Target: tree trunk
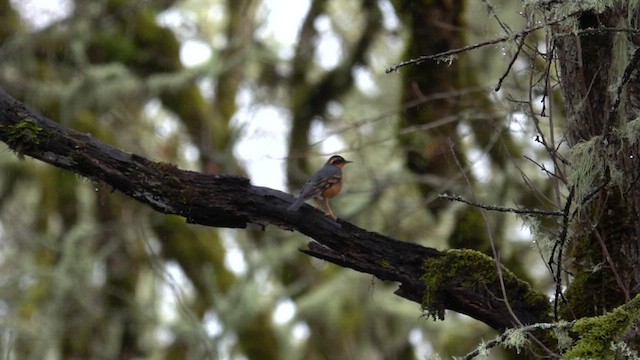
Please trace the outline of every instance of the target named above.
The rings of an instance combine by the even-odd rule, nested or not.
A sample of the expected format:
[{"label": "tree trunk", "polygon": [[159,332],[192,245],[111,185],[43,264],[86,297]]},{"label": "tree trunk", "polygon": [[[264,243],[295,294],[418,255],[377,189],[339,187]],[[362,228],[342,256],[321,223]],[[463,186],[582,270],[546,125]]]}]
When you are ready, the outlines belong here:
[{"label": "tree trunk", "polygon": [[576,219],[568,260],[572,265],[568,267],[574,278],[566,293],[567,302],[563,309],[563,317],[569,319],[602,314],[628,301],[638,293],[640,252],[640,195],[638,185],[640,170],[637,161],[638,148],[634,126],[637,118],[639,79],[636,71],[638,59],[629,51],[638,45],[638,37],[631,32],[606,30],[615,28],[636,29],[636,15],[630,5],[622,3],[601,13],[586,11],[580,14],[575,21],[568,21],[553,27],[562,87],[566,101],[568,128],[567,141],[571,148],[572,184],[575,188]]}]

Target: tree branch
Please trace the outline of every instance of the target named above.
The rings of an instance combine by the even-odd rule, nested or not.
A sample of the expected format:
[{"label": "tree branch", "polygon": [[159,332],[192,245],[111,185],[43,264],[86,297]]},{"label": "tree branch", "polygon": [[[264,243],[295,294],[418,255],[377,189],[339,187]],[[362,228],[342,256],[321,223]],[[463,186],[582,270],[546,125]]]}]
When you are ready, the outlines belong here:
[{"label": "tree branch", "polygon": [[[314,239],[303,253],[372,275],[380,279],[401,283],[397,295],[419,303],[432,314],[437,313],[439,317],[448,309],[469,315],[497,329],[512,327],[512,317],[508,315],[505,303],[491,294],[500,294],[492,259],[469,250],[443,252],[413,243],[401,241],[365,230],[340,220],[334,221],[307,204],[294,213],[286,210],[294,197],[280,191],[251,185],[248,179],[240,176],[208,174],[178,169],[176,165],[154,162],[140,156],[121,151],[92,137],[61,125],[36,113],[14,99],[0,88],[0,139],[20,156],[27,155],[110,186],[114,189],[163,213],[180,215],[190,223],[219,227],[243,228],[252,223],[264,227],[270,224],[287,229],[294,229]],[[505,280],[511,307],[524,325],[547,320],[549,312],[548,299],[505,270]]]}]

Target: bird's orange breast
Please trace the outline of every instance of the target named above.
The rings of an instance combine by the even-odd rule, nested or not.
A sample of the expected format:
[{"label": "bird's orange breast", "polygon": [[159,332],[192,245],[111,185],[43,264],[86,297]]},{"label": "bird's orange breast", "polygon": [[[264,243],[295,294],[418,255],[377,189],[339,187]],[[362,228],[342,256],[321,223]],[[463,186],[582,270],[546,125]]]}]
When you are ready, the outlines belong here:
[{"label": "bird's orange breast", "polygon": [[323,198],[328,199],[332,198],[338,195],[341,191],[343,187],[344,182],[342,177],[340,177],[339,180],[330,186],[324,191],[321,194]]}]

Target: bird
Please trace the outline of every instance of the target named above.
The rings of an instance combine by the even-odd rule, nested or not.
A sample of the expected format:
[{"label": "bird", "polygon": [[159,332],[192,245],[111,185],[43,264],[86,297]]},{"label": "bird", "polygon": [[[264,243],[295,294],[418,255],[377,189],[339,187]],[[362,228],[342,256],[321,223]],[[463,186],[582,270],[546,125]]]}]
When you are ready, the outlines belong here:
[{"label": "bird", "polygon": [[303,203],[308,199],[313,198],[317,201],[318,205],[325,204],[326,210],[322,209],[327,217],[328,215],[335,220],[336,218],[331,209],[328,200],[338,195],[342,190],[344,183],[344,178],[342,174],[342,170],[346,164],[353,162],[344,159],[341,155],[333,155],[327,161],[324,166],[313,175],[309,179],[302,188],[298,197],[287,209],[289,211],[297,211]]}]

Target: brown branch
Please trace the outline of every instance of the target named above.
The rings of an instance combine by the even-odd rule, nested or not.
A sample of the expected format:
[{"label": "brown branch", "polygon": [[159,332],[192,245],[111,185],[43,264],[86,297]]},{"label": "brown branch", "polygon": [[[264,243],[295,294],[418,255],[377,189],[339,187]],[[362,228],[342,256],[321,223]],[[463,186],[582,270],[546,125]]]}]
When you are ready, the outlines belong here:
[{"label": "brown branch", "polygon": [[[162,213],[181,215],[187,222],[211,226],[243,228],[252,223],[264,227],[270,224],[287,229],[294,229],[314,239],[303,253],[372,275],[380,279],[399,283],[398,295],[421,304],[430,311],[436,309],[440,317],[446,308],[471,316],[497,329],[511,327],[511,319],[503,303],[492,298],[489,294],[499,292],[499,286],[493,260],[481,254],[468,250],[441,252],[435,249],[373,233],[341,220],[334,221],[307,204],[294,213],[286,210],[293,200],[292,196],[277,190],[251,185],[248,179],[240,176],[207,174],[179,169],[171,164],[153,162],[140,156],[124,152],[87,135],[63,126],[32,111],[0,89],[0,139],[20,156],[27,155],[102,183]],[[549,311],[548,299],[504,269],[506,286],[513,311],[523,323],[528,324],[547,320]]]}]

